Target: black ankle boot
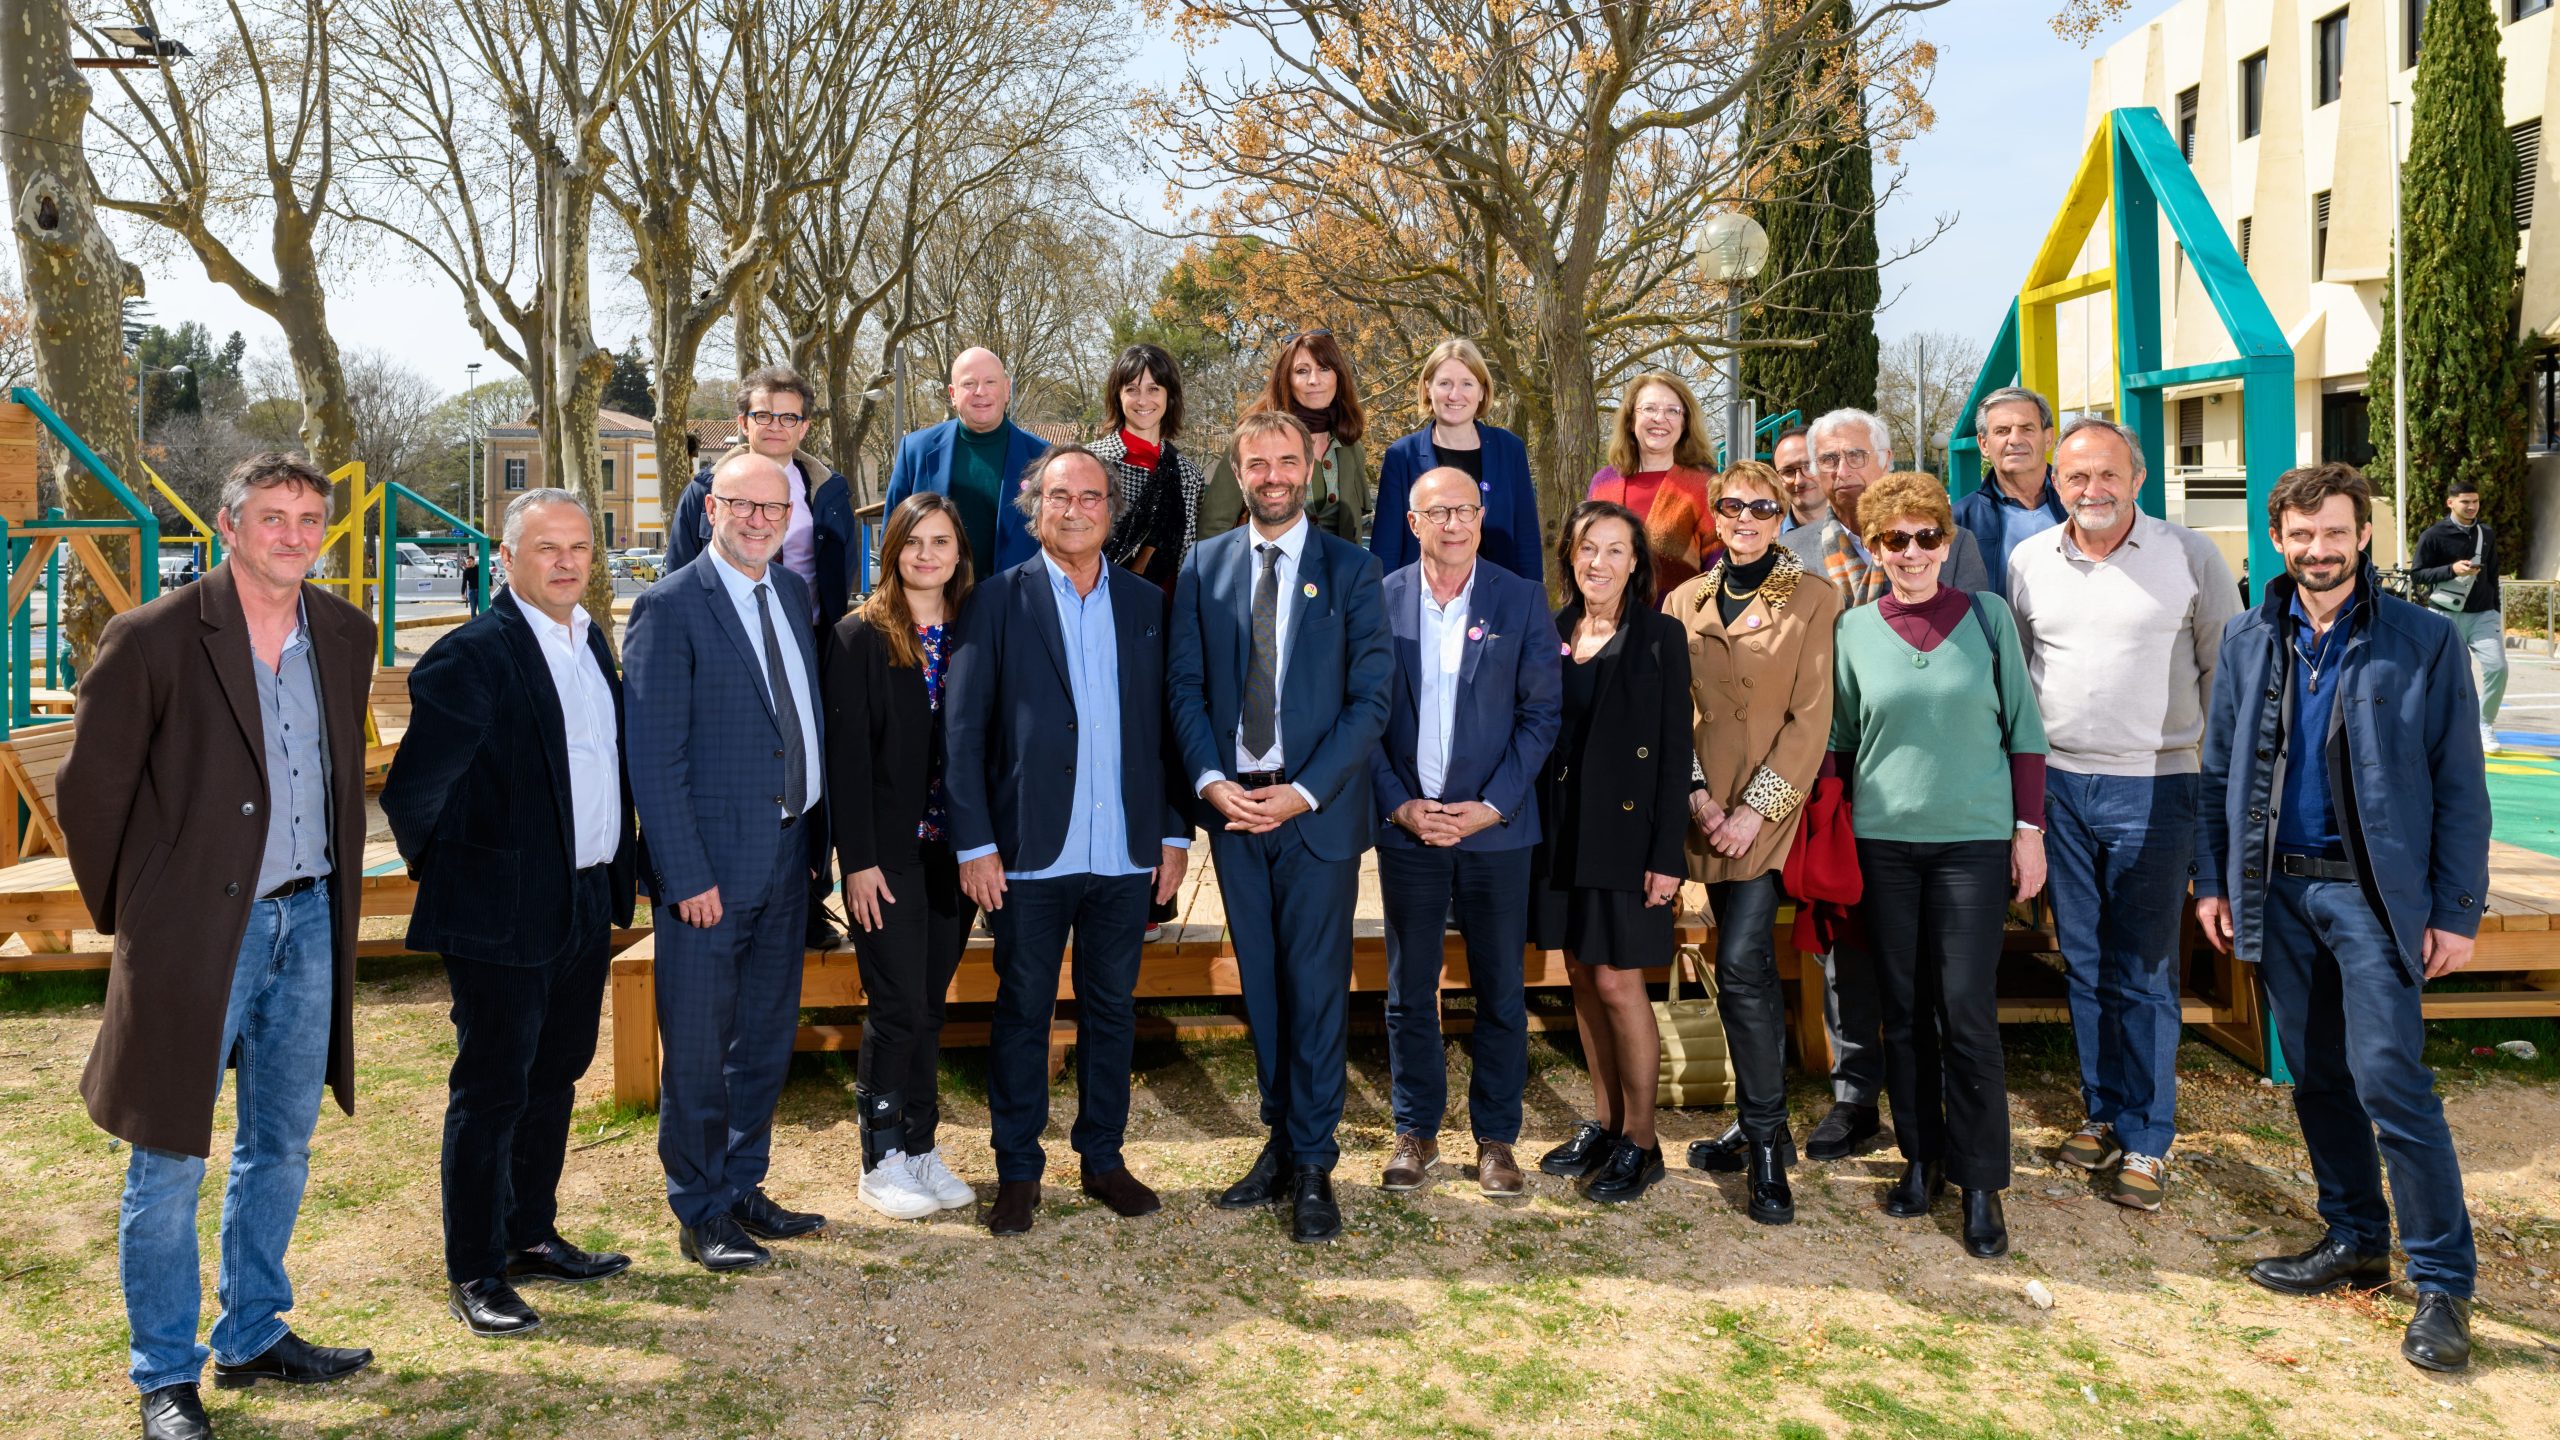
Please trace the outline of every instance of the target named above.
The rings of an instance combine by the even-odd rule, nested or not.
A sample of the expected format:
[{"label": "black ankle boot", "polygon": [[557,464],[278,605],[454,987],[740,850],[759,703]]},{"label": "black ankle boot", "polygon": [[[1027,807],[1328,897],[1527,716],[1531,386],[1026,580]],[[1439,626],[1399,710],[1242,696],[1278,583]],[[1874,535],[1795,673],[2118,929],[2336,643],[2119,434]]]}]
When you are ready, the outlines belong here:
[{"label": "black ankle boot", "polygon": [[1963,1214],[1962,1243],[1968,1254],[1981,1259],[1997,1258],[2008,1253],[2009,1241],[2001,1192],[1997,1190],[1967,1188],[1961,1192]]},{"label": "black ankle boot", "polygon": [[1749,1144],[1739,1124],[1735,1123],[1718,1136],[1691,1142],[1687,1151],[1687,1164],[1693,1170],[1715,1173],[1730,1173],[1745,1169],[1745,1152]]},{"label": "black ankle boot", "polygon": [[867,1172],[876,1167],[889,1151],[905,1151],[902,1093],[897,1091],[869,1091],[856,1083],[857,1120],[862,1150],[863,1168]]},{"label": "black ankle boot", "polygon": [[1786,1175],[1787,1161],[1781,1142],[1755,1141],[1749,1146],[1748,1215],[1755,1222],[1772,1225],[1790,1224],[1796,1218],[1791,1189]]},{"label": "black ankle boot", "polygon": [[1888,1192],[1884,1204],[1887,1213],[1900,1218],[1918,1218],[1928,1214],[1944,1190],[1943,1165],[1939,1162],[1907,1161],[1903,1175]]}]

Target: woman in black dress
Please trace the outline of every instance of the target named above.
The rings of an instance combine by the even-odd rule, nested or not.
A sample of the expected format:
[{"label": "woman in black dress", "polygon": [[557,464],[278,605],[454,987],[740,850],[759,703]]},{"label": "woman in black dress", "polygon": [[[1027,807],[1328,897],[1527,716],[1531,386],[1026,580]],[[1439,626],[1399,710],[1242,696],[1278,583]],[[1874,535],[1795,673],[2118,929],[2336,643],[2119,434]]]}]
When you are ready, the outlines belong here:
[{"label": "woman in black dress", "polygon": [[1576,597],[1554,617],[1564,663],[1562,730],[1540,787],[1543,840],[1532,876],[1532,938],[1541,948],[1565,950],[1580,1038],[1593,1082],[1596,1113],[1539,1163],[1545,1173],[1583,1180],[1586,1197],[1611,1203],[1635,1199],[1665,1174],[1654,1118],[1661,1045],[1642,971],[1671,963],[1676,949],[1677,895],[1685,871],[1684,844],[1692,753],[1689,658],[1682,626],[1654,608],[1653,560],[1637,516],[1619,504],[1586,500],[1568,518],[1556,555]]}]

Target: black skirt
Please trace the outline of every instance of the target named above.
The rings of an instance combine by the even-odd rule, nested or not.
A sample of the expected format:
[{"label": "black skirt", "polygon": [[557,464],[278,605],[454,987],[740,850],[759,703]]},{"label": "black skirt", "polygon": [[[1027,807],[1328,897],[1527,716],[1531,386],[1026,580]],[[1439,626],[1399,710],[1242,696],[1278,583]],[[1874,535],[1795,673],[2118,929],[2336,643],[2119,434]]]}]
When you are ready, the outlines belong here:
[{"label": "black skirt", "polygon": [[1677,902],[1648,907],[1641,892],[1576,886],[1550,887],[1542,876],[1534,886],[1531,901],[1531,936],[1539,948],[1564,950],[1584,965],[1620,969],[1643,969],[1670,965],[1676,951]]}]

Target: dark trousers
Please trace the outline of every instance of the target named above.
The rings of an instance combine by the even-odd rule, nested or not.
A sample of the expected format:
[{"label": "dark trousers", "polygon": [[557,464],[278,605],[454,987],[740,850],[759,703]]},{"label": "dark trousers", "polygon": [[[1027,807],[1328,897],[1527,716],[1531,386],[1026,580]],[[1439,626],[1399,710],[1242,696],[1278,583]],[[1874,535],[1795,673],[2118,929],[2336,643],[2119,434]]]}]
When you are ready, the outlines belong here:
[{"label": "dark trousers", "polygon": [[925,842],[914,865],[882,866],[892,902],[882,907],[882,927],[876,931],[849,927],[867,1003],[856,1074],[870,1142],[880,1150],[924,1154],[937,1148],[939,1044],[951,982],[967,945],[977,910],[959,886],[956,861],[946,843]]},{"label": "dark trousers", "polygon": [[1737,1079],[1737,1118],[1746,1136],[1755,1141],[1789,1141],[1784,1072],[1785,1030],[1784,1000],[1776,965],[1773,925],[1780,894],[1778,871],[1771,871],[1749,879],[1711,884],[1707,888],[1717,933],[1716,971],[1718,1005]]},{"label": "dark trousers", "polygon": [[2175,1140],[2176,1054],[2182,1031],[2178,942],[2188,888],[2200,780],[2195,774],[2147,776],[2082,775],[2056,768],[2048,771],[2046,852],[2059,947],[2064,957],[2086,1116],[2113,1128],[2122,1147],[2133,1153],[2166,1158]]},{"label": "dark trousers", "polygon": [[1332,1168],[1340,1152],[1336,1136],[1347,1088],[1347,1000],[1351,974],[1352,920],[1358,885],[1359,860],[1325,861],[1306,849],[1294,820],[1264,835],[1212,830],[1210,841],[1255,1053],[1262,1123],[1289,1149],[1295,1163]]},{"label": "dark trousers", "polygon": [[1943,1162],[1947,1177],[1963,1189],[2000,1190],[2010,1183],[2010,1124],[1995,988],[2009,893],[2009,843],[2000,841],[1917,843],[1860,839],[1856,844],[1865,889],[1859,916],[1874,955],[1880,988],[1886,1081],[1898,1147],[1908,1161]]},{"label": "dark trousers", "polygon": [[1383,846],[1377,851],[1388,960],[1388,988],[1385,1016],[1389,1042],[1393,1117],[1396,1131],[1436,1137],[1444,1121],[1448,1097],[1447,1066],[1439,1011],[1447,920],[1453,908],[1464,943],[1475,1012],[1470,1038],[1470,1121],[1475,1139],[1513,1145],[1518,1140],[1527,1070],[1524,970],[1532,847],[1487,851],[1425,846]]},{"label": "dark trousers", "polygon": [[552,963],[521,965],[445,956],[458,1049],[450,1074],[441,1161],[445,1258],[449,1281],[465,1283],[501,1274],[507,1253],[551,1239],[556,1223],[556,1194],[575,1102],[575,1085],[594,1057],[609,963],[609,884],[606,866],[579,871],[573,882],[573,952]]},{"label": "dark trousers", "polygon": [[990,1034],[989,1107],[999,1182],[1038,1181],[1045,1171],[1045,1154],[1040,1139],[1049,1118],[1048,1041],[1059,993],[1061,963],[1073,938],[1073,986],[1079,1024],[1075,1048],[1079,1110],[1069,1138],[1085,1169],[1097,1173],[1123,1168],[1122,1146],[1129,1114],[1135,1025],[1134,994],[1154,880],[1143,874],[1113,877],[1079,875],[1040,879],[1008,879],[1002,907],[991,912],[997,991]]},{"label": "dark trousers", "polygon": [[1884,1063],[1881,1039],[1881,997],[1873,956],[1860,940],[1843,940],[1820,958],[1825,977],[1825,1021],[1833,1053],[1831,1076],[1834,1100],[1875,1107],[1884,1089]]},{"label": "dark trousers", "polygon": [[809,856],[804,815],[794,828],[776,828],[763,893],[750,898],[723,893],[723,913],[717,925],[696,928],[677,919],[671,901],[662,905],[657,917],[656,998],[663,1051],[659,1147],[671,1211],[689,1227],[728,1213],[742,1195],[760,1187],[769,1168],[772,1120],[795,1045],[803,970]]},{"label": "dark trousers", "polygon": [[[2394,1205],[2412,1286],[2467,1298],[2473,1294],[2477,1259],[2454,1145],[2423,1054],[2422,987],[2403,965],[2389,932],[2358,884],[2276,875],[2269,884],[2259,968],[2285,1060],[2293,1072],[2295,1107],[2318,1187],[2318,1209],[2332,1237],[2369,1256],[2389,1253]],[[2390,1205],[2385,1202],[2383,1162],[2388,1161]]]}]

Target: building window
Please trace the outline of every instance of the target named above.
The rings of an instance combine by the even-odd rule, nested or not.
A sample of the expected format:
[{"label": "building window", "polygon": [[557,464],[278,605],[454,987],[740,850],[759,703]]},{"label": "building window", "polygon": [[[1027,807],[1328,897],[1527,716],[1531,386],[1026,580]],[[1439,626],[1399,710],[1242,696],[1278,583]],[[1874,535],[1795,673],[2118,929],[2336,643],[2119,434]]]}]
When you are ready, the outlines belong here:
[{"label": "building window", "polygon": [[2262,50],[2241,61],[2239,75],[2239,113],[2241,139],[2251,138],[2259,135],[2262,125],[2268,54]]},{"label": "building window", "polygon": [[2182,156],[2191,166],[2195,157],[2195,146],[2200,98],[2200,87],[2189,87],[2176,97],[2177,131]]},{"label": "building window", "polygon": [[2553,0],[2510,0],[2509,20],[2521,20],[2550,8]]},{"label": "building window", "polygon": [[2367,465],[2377,453],[2370,439],[2368,396],[2362,391],[2327,393],[2321,397],[2321,424],[2320,459],[2324,462],[2340,462],[2359,467]]},{"label": "building window", "polygon": [[2535,352],[2531,382],[2529,434],[2529,448],[2537,453],[2560,449],[2560,350],[2546,348]]},{"label": "building window", "polygon": [[2422,33],[2429,0],[2404,0],[2403,68],[2413,68],[2419,63]]},{"label": "building window", "polygon": [[2241,216],[2237,223],[2237,247],[2239,256],[2245,268],[2249,263],[2251,248],[2253,218],[2249,216]]},{"label": "building window", "polygon": [[[610,550],[616,543],[616,515],[612,510],[606,510],[603,514],[603,523],[605,547]],[[608,475],[611,468],[611,462],[607,460],[606,465]]]},{"label": "building window", "polygon": [[2314,195],[2314,227],[2313,280],[2325,279],[2325,253],[2329,232],[2332,192],[2324,191]]},{"label": "building window", "polygon": [[614,458],[606,457],[601,462],[601,493],[610,494],[616,491],[616,462]]},{"label": "building window", "polygon": [[2205,400],[2201,397],[2184,397],[2178,401],[2177,424],[2178,466],[2197,469],[2203,465],[2204,425]]},{"label": "building window", "polygon": [[2539,146],[2541,122],[2538,117],[2513,127],[2510,132],[2514,145],[2516,164],[2515,185],[2512,208],[2516,228],[2520,231],[2529,230],[2532,224],[2538,179]]},{"label": "building window", "polygon": [[2342,8],[2315,22],[2314,48],[2315,68],[2315,108],[2337,101],[2340,95],[2346,47],[2347,9]]},{"label": "building window", "polygon": [[522,458],[507,458],[503,462],[504,488],[509,491],[521,491],[527,488],[527,461]]}]

